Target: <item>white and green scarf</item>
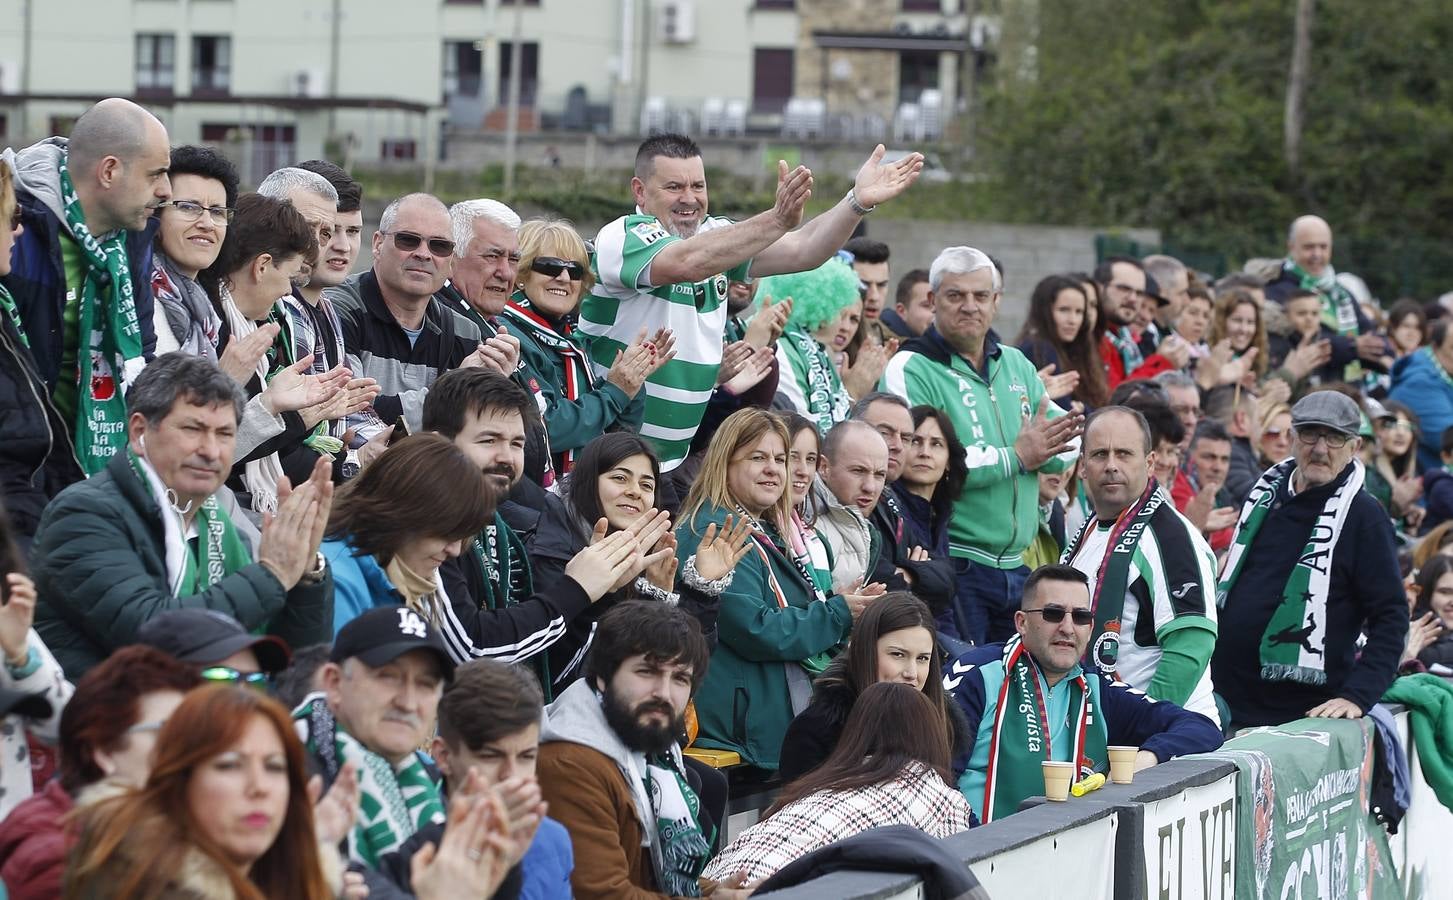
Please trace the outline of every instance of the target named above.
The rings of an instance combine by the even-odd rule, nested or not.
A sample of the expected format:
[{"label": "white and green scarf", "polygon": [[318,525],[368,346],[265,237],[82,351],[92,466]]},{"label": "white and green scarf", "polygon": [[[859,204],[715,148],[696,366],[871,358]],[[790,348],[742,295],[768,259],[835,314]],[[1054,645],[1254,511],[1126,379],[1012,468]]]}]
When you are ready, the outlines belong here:
[{"label": "white and green scarf", "polygon": [[[1267,681],[1290,681],[1318,685],[1326,683],[1325,648],[1327,605],[1333,556],[1348,513],[1364,482],[1365,471],[1361,462],[1354,458],[1350,475],[1328,497],[1311,530],[1308,540],[1282,591],[1280,604],[1271,616],[1260,642],[1261,677]],[[1217,590],[1217,606],[1224,606],[1245,561],[1246,555],[1285,481],[1295,471],[1296,459],[1288,459],[1267,469],[1254,486],[1242,510]]]},{"label": "white and green scarf", "polygon": [[657,852],[657,888],[671,897],[700,897],[699,878],[710,855],[714,831],[710,837],[703,832],[700,817],[700,799],[688,784],[682,771],[670,753],[647,756],[644,780],[658,837],[652,848]]},{"label": "white and green scarf", "polygon": [[843,386],[839,375],[824,347],[812,335],[799,327],[782,335],[781,344],[791,371],[783,374],[793,379],[804,399],[803,415],[814,421],[820,433],[825,434],[833,425],[846,419],[851,406],[852,398]]},{"label": "white and green scarf", "polygon": [[[1336,280],[1336,272],[1330,264],[1326,266],[1320,276],[1312,276],[1289,258],[1283,264],[1284,270],[1297,279],[1301,289],[1316,293],[1321,301],[1321,322],[1340,336],[1354,338],[1359,334],[1356,300],[1348,290]],[[1363,377],[1363,368],[1360,360],[1355,359],[1344,367],[1343,379],[1349,383],[1358,383]]]},{"label": "white and green scarf", "polygon": [[123,392],[146,364],[125,243],[125,230],[118,229],[101,241],[87,228],[83,210],[67,168],[68,156],[63,156],[59,166],[60,189],[66,227],[82,253],[84,276],[76,291],[78,302],[77,384],[78,388],[77,419],[74,433],[79,463],[88,476],[101,471],[113,455],[125,447],[127,414]]},{"label": "white and green scarf", "polygon": [[127,448],[125,452],[136,475],[148,488],[160,510],[164,525],[165,559],[170,590],[173,597],[193,596],[203,592],[222,579],[252,563],[250,551],[229,517],[220,507],[215,495],[207,497],[196,510],[199,541],[197,552],[192,552],[187,541],[184,514],[189,511],[178,508],[176,494],[166,487],[150,464]]},{"label": "white and green scarf", "polygon": [[340,727],[322,693],[314,693],[305,698],[293,714],[308,751],[320,761],[325,783],[331,784],[345,763],[354,763],[360,790],[360,804],[356,824],[348,840],[350,858],[374,868],[383,855],[396,849],[423,826],[445,822],[445,813],[441,795],[417,753],[410,752],[397,766],[370,751]]}]

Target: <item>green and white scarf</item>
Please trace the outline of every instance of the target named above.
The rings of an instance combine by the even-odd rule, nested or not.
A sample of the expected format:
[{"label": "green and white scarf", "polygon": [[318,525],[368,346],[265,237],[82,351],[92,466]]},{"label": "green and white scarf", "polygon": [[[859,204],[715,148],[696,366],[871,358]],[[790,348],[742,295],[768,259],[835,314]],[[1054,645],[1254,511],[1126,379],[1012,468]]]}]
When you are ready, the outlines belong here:
[{"label": "green and white scarf", "polygon": [[781,343],[791,370],[790,375],[801,392],[805,403],[803,414],[815,422],[820,433],[825,434],[833,425],[846,419],[852,402],[851,397],[843,386],[839,375],[824,347],[808,332],[797,327],[782,336]]},{"label": "green and white scarf", "polygon": [[397,766],[370,751],[340,727],[321,692],[307,696],[293,714],[309,752],[319,760],[325,783],[331,784],[345,763],[354,763],[360,788],[360,806],[355,826],[348,840],[350,858],[374,868],[382,856],[396,849],[423,826],[445,822],[445,813],[441,795],[417,753],[410,752]]},{"label": "green and white scarf", "polygon": [[84,213],[67,168],[68,156],[62,156],[59,168],[60,188],[66,227],[81,251],[85,270],[81,285],[77,286],[78,312],[77,384],[78,398],[75,437],[79,463],[88,476],[101,471],[112,456],[126,446],[127,415],[123,392],[145,365],[141,335],[127,255],[124,230],[118,229],[101,241],[95,237],[85,223]]},{"label": "green and white scarf", "polygon": [[[997,695],[981,813],[984,823],[1015,813],[1023,799],[1044,793],[1041,762],[1056,759],[1050,744],[1054,726],[1050,723],[1039,668],[1017,635],[1005,644],[1003,652],[1004,679]],[[1077,780],[1108,764],[1107,727],[1103,715],[1096,713],[1093,693],[1082,668],[1065,677],[1070,681],[1071,748],[1067,760],[1076,763]]]},{"label": "green and white scarf", "polygon": [[[1362,463],[1354,458],[1350,475],[1328,497],[1312,527],[1305,546],[1282,591],[1281,602],[1269,620],[1260,643],[1261,678],[1267,681],[1289,681],[1319,685],[1326,683],[1324,650],[1328,593],[1334,552],[1351,505],[1363,487],[1365,472]],[[1290,458],[1267,469],[1254,486],[1242,510],[1217,590],[1217,604],[1223,608],[1245,561],[1248,550],[1273,505],[1284,481],[1291,477],[1297,462]]]},{"label": "green and white scarf", "polygon": [[[534,308],[522,291],[514,294],[501,314],[509,319],[510,326],[519,328],[543,347],[556,353],[560,358],[564,379],[561,385],[549,385],[568,401],[577,401],[581,395],[594,389],[596,385],[585,350],[574,336],[574,330],[565,322],[559,323],[559,330],[544,316]],[[566,450],[559,453],[559,474],[568,473],[573,466],[578,450]]]},{"label": "green and white scarf", "polygon": [[215,495],[207,497],[197,509],[196,522],[200,539],[195,553],[189,548],[183,511],[176,506],[176,494],[166,487],[150,465],[127,448],[125,452],[135,474],[149,489],[160,510],[164,525],[165,559],[170,589],[173,597],[193,596],[203,592],[222,579],[252,563],[250,549],[235,528],[230,518],[220,507]]},{"label": "green and white scarf", "polygon": [[698,878],[707,862],[715,835],[715,829],[710,837],[703,833],[700,817],[700,799],[690,787],[674,758],[669,753],[650,756],[646,760],[645,784],[658,837],[653,844],[653,857],[657,864],[657,889],[672,897],[700,897]]},{"label": "green and white scarf", "polygon": [[0,284],[0,314],[7,315],[15,327],[22,345],[26,347],[30,346],[28,337],[18,311],[17,305],[13,297],[3,284]]}]

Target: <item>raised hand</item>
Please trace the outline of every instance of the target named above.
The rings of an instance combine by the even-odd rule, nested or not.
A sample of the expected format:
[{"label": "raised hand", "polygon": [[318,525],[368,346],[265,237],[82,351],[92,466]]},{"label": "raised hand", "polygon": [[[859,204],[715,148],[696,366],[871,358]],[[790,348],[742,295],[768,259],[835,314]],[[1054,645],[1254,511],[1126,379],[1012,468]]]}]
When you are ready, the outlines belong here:
[{"label": "raised hand", "polygon": [[755,351],[753,347],[746,341],[742,340],[727,345],[723,350],[722,360],[718,371],[716,384],[720,385],[730,381],[738,375],[751,359]]},{"label": "raised hand", "polygon": [[345,839],[354,826],[361,801],[361,792],[354,763],[350,762],[343,765],[332,785],[324,795],[322,775],[315,775],[307,784],[308,797],[314,808],[314,828],[319,843],[323,845],[336,845]]},{"label": "raised hand", "polygon": [[[291,488],[289,481],[285,475],[278,482],[278,504],[276,513],[264,513],[257,561],[273,574],[286,590],[291,590],[312,565],[316,557],[317,545],[313,541],[314,534],[322,536],[317,524],[320,505],[320,489],[312,478],[296,489]],[[329,501],[331,505],[331,482],[329,482]],[[319,464],[326,465],[328,460],[320,459]]]},{"label": "raised hand", "polygon": [[1444,632],[1444,628],[1436,613],[1429,611],[1419,618],[1412,621],[1404,651],[1400,660],[1400,665],[1416,658],[1425,649],[1433,644]]},{"label": "raised hand", "polygon": [[33,582],[27,575],[17,572],[9,572],[5,577],[8,600],[0,609],[0,649],[3,653],[6,663],[15,668],[24,666],[29,656],[28,635],[33,622],[37,593]]},{"label": "raised hand", "polygon": [[755,348],[768,347],[780,337],[790,317],[793,300],[789,297],[774,303],[770,297],[764,296],[757,312],[747,324],[744,339]]},{"label": "raised hand", "polygon": [[1288,353],[1283,362],[1283,367],[1299,380],[1306,377],[1331,360],[1332,349],[1331,342],[1327,340],[1306,341]]},{"label": "raised hand", "polygon": [[219,357],[218,365],[224,373],[240,384],[245,385],[257,371],[260,362],[267,351],[273,344],[280,330],[279,324],[269,322],[260,326],[250,334],[239,339],[232,339]]},{"label": "raised hand", "polygon": [[1188,343],[1173,332],[1159,346],[1156,352],[1170,361],[1176,369],[1180,369],[1185,367],[1189,361],[1190,355],[1190,347]]},{"label": "raised hand", "polygon": [[447,828],[437,848],[428,842],[415,853],[410,863],[411,885],[415,897],[421,900],[483,900],[493,895],[510,869],[510,861],[519,852],[508,832],[508,816],[498,795],[487,791],[483,795],[465,794],[451,800]]},{"label": "raised hand", "polygon": [[709,524],[695,555],[696,570],[704,581],[716,581],[731,572],[750,550],[752,527],[750,518],[728,515],[719,530],[715,523]]},{"label": "raised hand", "polygon": [[894,162],[883,164],[882,160],[886,151],[884,145],[878,144],[858,172],[854,184],[854,194],[859,204],[865,207],[871,207],[894,198],[904,192],[921,174],[924,164],[923,154],[913,152]]},{"label": "raised hand", "polygon": [[775,355],[771,347],[762,347],[754,351],[740,372],[733,378],[722,386],[727,393],[733,396],[739,396],[757,385],[771,373]]},{"label": "raised hand", "polygon": [[882,583],[874,583],[864,586],[862,578],[841,595],[847,604],[853,618],[857,619],[872,601],[886,592],[886,585]]},{"label": "raised hand", "polygon": [[593,603],[633,578],[641,555],[635,537],[624,530],[606,535],[607,523],[603,517],[597,524],[590,544],[574,556],[565,567],[565,573],[579,584]]},{"label": "raised hand", "polygon": [[1207,515],[1204,530],[1209,533],[1231,527],[1236,524],[1239,517],[1239,510],[1233,506],[1214,508]]},{"label": "raised hand", "polygon": [[655,370],[655,347],[646,340],[647,331],[643,328],[631,344],[619,351],[605,377],[608,382],[616,386],[630,397],[634,397],[644,384],[650,373]]},{"label": "raised hand", "polygon": [[882,345],[869,341],[864,341],[858,350],[856,362],[843,364],[841,375],[844,387],[854,399],[859,399],[875,389],[890,358],[897,350],[899,341],[895,338]]},{"label": "raised hand", "polygon": [[351,378],[351,372],[341,365],[320,375],[306,374],[311,366],[313,358],[311,354],[280,371],[269,380],[261,395],[265,407],[274,414],[303,410],[329,401],[345,388]]},{"label": "raised hand", "polygon": [[[548,804],[543,801],[538,781],[532,776],[514,776],[490,788],[498,797],[506,812],[508,834],[516,844],[517,853],[521,856],[528,850],[540,823],[548,812]],[[520,858],[515,857],[510,860],[511,865],[518,863]]]},{"label": "raised hand", "polygon": [[1048,396],[1041,396],[1038,406],[1033,416],[1022,426],[1013,446],[1015,452],[1025,470],[1034,471],[1059,454],[1072,448],[1071,441],[1080,433],[1084,419],[1083,415],[1071,413],[1051,419],[1047,417]]},{"label": "raised hand", "polygon": [[676,555],[677,541],[674,533],[667,531],[657,542],[649,556],[657,560],[645,567],[643,574],[654,586],[668,592],[673,590],[679,561]]},{"label": "raised hand", "polygon": [[1045,388],[1046,395],[1051,399],[1058,400],[1071,394],[1078,385],[1080,378],[1080,372],[1073,370],[1055,375],[1056,364],[1052,363],[1037,371],[1038,376]]},{"label": "raised hand", "polygon": [[779,181],[772,212],[780,228],[785,232],[794,229],[801,223],[806,203],[811,196],[813,181],[812,172],[804,166],[800,165],[790,171],[785,160],[778,160]]}]

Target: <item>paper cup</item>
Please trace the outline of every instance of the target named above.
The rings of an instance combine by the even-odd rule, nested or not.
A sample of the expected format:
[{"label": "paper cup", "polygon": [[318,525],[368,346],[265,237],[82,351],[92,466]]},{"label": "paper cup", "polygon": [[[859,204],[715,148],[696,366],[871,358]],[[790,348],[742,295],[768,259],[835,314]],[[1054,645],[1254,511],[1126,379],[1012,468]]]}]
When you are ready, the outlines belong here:
[{"label": "paper cup", "polygon": [[1134,768],[1139,746],[1109,746],[1108,750],[1110,769],[1110,782],[1117,784],[1129,784],[1133,783]]},{"label": "paper cup", "polygon": [[1043,761],[1042,768],[1045,785],[1045,795],[1048,800],[1062,802],[1068,799],[1070,786],[1075,777],[1076,767],[1073,763],[1067,762]]}]

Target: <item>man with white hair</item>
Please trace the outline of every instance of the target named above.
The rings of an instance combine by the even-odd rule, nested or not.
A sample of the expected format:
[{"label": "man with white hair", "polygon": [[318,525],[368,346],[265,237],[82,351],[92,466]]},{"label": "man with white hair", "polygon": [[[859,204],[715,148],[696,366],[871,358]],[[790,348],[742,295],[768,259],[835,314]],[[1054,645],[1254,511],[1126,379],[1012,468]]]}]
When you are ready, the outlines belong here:
[{"label": "man with white hair", "polygon": [[473,321],[487,338],[498,332],[497,317],[504,309],[518,282],[518,266],[520,259],[518,233],[522,218],[507,205],[494,199],[482,198],[455,203],[449,210],[455,245],[455,258],[452,275],[436,296],[442,303]]},{"label": "man with white hair", "polygon": [[1283,304],[1295,291],[1314,291],[1322,300],[1321,322],[1333,331],[1329,338],[1333,350],[1328,369],[1341,372],[1343,380],[1355,384],[1361,381],[1364,367],[1385,371],[1384,357],[1393,357],[1391,345],[1376,333],[1376,327],[1361,310],[1354,295],[1340,282],[1331,263],[1333,243],[1331,228],[1325,220],[1315,215],[1304,215],[1295,219],[1288,230],[1287,255],[1278,278],[1265,285],[1266,298]]},{"label": "man with white hair", "polygon": [[1038,471],[1063,472],[1075,461],[1083,417],[1050,403],[1033,364],[1017,349],[999,344],[989,333],[1002,296],[1001,274],[990,258],[980,250],[960,245],[942,250],[930,268],[930,287],[935,309],[934,324],[921,336],[906,342],[888,363],[880,386],[905,398],[911,405],[929,404],[947,413],[967,451],[968,478],[949,525],[950,555],[954,558],[958,584],[951,610],[939,618],[940,631],[947,639],[978,643],[1006,640],[1014,634],[1014,615],[1028,570],[1021,556],[1036,535],[1038,523]]}]

